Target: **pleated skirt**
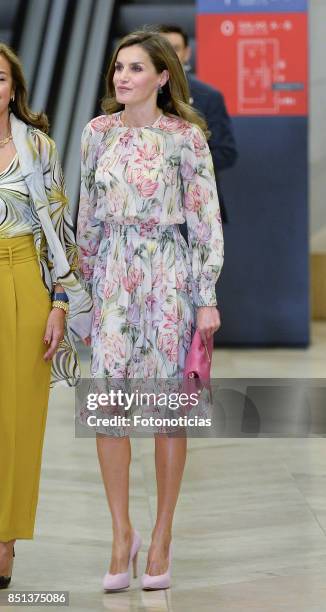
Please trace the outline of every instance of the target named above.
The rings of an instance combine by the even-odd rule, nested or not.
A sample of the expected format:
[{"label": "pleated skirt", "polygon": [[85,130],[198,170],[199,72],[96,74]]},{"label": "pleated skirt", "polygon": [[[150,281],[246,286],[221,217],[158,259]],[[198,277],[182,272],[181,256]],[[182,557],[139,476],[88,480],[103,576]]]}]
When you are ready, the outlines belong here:
[{"label": "pleated skirt", "polygon": [[51,362],[45,362],[43,357],[46,351],[43,339],[47,320],[51,307],[50,296],[42,281],[32,235],[6,239],[0,238],[0,432],[0,541],[7,541],[13,539],[29,539],[33,537],[38,496],[43,442],[46,422],[50,380]]}]

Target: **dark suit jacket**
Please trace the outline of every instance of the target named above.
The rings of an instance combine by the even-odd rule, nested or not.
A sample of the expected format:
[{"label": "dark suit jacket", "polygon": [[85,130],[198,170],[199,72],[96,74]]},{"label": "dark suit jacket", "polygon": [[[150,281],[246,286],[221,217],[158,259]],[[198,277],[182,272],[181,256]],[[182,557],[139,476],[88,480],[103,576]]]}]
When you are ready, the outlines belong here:
[{"label": "dark suit jacket", "polygon": [[191,98],[190,102],[196,110],[200,112],[206,120],[211,134],[211,136],[208,142],[212,156],[221,210],[222,221],[227,221],[227,216],[223,196],[219,182],[219,172],[234,165],[238,155],[232,127],[230,118],[227,111],[223,95],[217,90],[199,80],[191,74],[186,74],[190,88]]}]

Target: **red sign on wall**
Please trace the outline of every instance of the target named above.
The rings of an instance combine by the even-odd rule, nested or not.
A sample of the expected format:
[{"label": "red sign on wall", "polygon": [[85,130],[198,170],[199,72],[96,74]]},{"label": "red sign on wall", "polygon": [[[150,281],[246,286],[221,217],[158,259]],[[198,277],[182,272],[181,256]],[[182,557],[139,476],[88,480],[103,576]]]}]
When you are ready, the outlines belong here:
[{"label": "red sign on wall", "polygon": [[246,14],[242,13],[220,15],[204,14],[197,16],[197,32],[199,43],[197,62],[199,78],[221,90],[226,99],[229,112],[234,115],[307,115],[307,82],[308,78],[307,55],[307,15],[303,13],[278,13]]}]

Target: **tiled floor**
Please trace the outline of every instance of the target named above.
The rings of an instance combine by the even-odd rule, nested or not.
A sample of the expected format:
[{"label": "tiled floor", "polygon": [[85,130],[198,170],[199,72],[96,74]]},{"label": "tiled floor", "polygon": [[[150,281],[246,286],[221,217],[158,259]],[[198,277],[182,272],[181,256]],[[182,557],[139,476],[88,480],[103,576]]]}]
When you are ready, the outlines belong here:
[{"label": "tiled floor", "polygon": [[[326,612],[326,448],[324,439],[190,439],[186,468],[174,524],[173,586],[169,591],[141,592],[136,579],[128,591],[115,594],[102,594],[101,579],[108,563],[111,537],[110,521],[98,469],[94,439],[75,439],[73,420],[74,391],[59,387],[52,395],[47,428],[36,536],[34,542],[18,542],[12,590],[69,590],[71,610],[149,611],[252,612]],[[326,364],[326,324],[314,324],[312,346],[305,350],[216,350],[214,356],[214,373],[216,377],[324,377]],[[131,508],[133,521],[143,536],[140,572],[144,570],[149,536],[155,512],[155,484],[152,440],[136,439],[132,441],[133,455],[131,474]]]}]

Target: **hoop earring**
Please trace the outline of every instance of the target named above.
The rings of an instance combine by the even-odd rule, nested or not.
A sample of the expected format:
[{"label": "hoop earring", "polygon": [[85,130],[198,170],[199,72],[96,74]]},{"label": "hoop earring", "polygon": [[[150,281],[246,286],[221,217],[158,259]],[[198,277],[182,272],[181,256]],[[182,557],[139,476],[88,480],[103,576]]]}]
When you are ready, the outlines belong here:
[{"label": "hoop earring", "polygon": [[162,94],[163,93],[163,89],[162,86],[158,86],[158,94]]},{"label": "hoop earring", "polygon": [[14,102],[15,98],[15,97],[13,94],[11,97],[11,101]]}]

